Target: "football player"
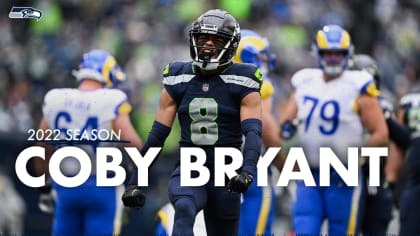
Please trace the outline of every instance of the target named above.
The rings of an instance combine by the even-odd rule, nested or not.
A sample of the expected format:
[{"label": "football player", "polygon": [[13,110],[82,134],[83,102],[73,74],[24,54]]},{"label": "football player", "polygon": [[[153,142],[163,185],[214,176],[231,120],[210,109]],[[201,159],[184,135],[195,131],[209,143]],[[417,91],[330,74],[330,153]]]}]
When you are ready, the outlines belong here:
[{"label": "football player", "polygon": [[405,150],[395,145],[396,151],[399,155],[399,159],[401,160],[405,157],[405,164],[408,170],[406,183],[399,202],[400,210],[400,235],[404,236],[409,235],[415,235],[420,233],[420,226],[417,220],[420,215],[419,212],[420,200],[420,186],[419,182],[420,178],[420,163],[419,159],[420,147],[420,91],[413,90],[401,98],[400,103],[401,108],[399,115],[399,119],[404,126],[409,129],[410,135],[410,146]]},{"label": "football player", "polygon": [[[233,59],[234,62],[241,63],[252,63],[261,69],[263,76],[263,82],[261,90],[262,108],[262,136],[263,144],[267,147],[281,147],[282,143],[279,134],[280,130],[272,113],[272,96],[275,91],[273,86],[267,74],[275,68],[276,59],[274,55],[270,53],[269,41],[252,30],[243,29],[241,32],[241,40],[239,44],[238,49]],[[255,178],[247,192],[243,194],[243,199],[241,205],[241,214],[239,228],[239,235],[271,235],[271,228],[274,218],[274,191],[273,184],[271,180],[271,170],[269,169],[268,187],[261,187],[257,186],[257,182],[256,173],[254,173]],[[274,161],[280,172],[284,161],[283,157],[279,156]]]},{"label": "football player", "polygon": [[[157,222],[155,234],[157,236],[171,235],[174,223],[174,219],[175,211],[171,203],[167,203],[161,207],[158,212],[156,218],[157,218]],[[201,235],[207,235],[205,223],[204,218],[203,210],[202,210],[197,213],[194,224],[193,229],[194,235],[200,236]]]},{"label": "football player", "polygon": [[[338,25],[326,25],[316,33],[313,49],[317,56],[320,68],[308,68],[300,70],[294,74],[291,81],[294,89],[285,112],[286,124],[292,124],[297,117],[299,142],[304,150],[315,181],[316,186],[312,187],[306,186],[303,181],[296,181],[296,199],[292,208],[293,223],[296,234],[308,234],[319,235],[324,219],[328,221],[328,235],[352,235],[357,234],[360,214],[359,207],[362,196],[363,180],[359,179],[358,187],[347,186],[336,172],[332,170],[330,174],[330,186],[321,188],[319,180],[320,147],[331,147],[345,166],[347,162],[347,147],[374,147],[387,145],[388,139],[388,132],[383,114],[377,99],[379,93],[375,86],[373,77],[365,71],[347,71],[349,58],[352,54],[352,45],[349,33]],[[363,144],[363,131],[364,127],[370,135],[367,141]],[[360,173],[359,178],[364,177]]]},{"label": "football player", "polygon": [[[367,196],[365,204],[364,215],[361,227],[361,232],[368,235],[386,235],[389,223],[392,218],[392,209],[393,201],[392,190],[394,187],[397,180],[397,175],[401,162],[395,161],[395,157],[394,153],[390,153],[387,159],[381,159],[380,180],[381,181],[379,186],[367,186]],[[410,138],[408,130],[401,126],[395,118],[393,118],[393,106],[391,102],[381,95],[378,98],[384,114],[389,132],[389,139],[394,143],[391,145],[398,145],[401,149],[406,149],[410,142]],[[380,88],[381,77],[379,73],[378,67],[374,59],[368,55],[362,54],[355,54],[351,60],[351,68],[358,70],[365,70],[373,76],[377,88]],[[368,183],[369,173],[369,166],[367,161],[363,166],[364,173],[366,177],[366,184]],[[386,179],[385,175],[385,171],[388,173]]]},{"label": "football player", "polygon": [[[162,147],[164,142],[170,131],[174,119],[177,113],[181,128],[180,147],[200,147],[206,152],[206,161],[205,166],[210,170],[210,179],[206,185],[194,187],[180,185],[180,169],[179,164],[172,173],[168,188],[169,198],[175,209],[174,223],[172,234],[177,235],[193,235],[193,226],[195,217],[200,210],[204,209],[205,224],[208,235],[237,235],[240,209],[240,193],[246,192],[253,180],[253,176],[260,153],[261,141],[261,100],[259,92],[261,87],[262,77],[260,70],[255,66],[250,64],[238,64],[231,62],[240,41],[240,28],[238,22],[230,13],[217,9],[206,12],[194,21],[189,32],[191,62],[174,62],[167,65],[163,72],[163,82],[164,88],[161,94],[159,106],[154,124],[141,152],[143,156],[149,147]],[[214,177],[214,147],[233,147],[240,150],[242,142],[242,135],[246,136],[243,152],[243,164],[239,174],[226,181],[227,188],[215,186]],[[137,185],[137,172],[134,172],[130,180],[131,185],[124,194],[122,199],[125,205],[131,207],[141,207],[144,203],[144,195]]]},{"label": "football player", "polygon": [[[126,146],[141,147],[141,141],[131,123],[129,116],[131,108],[125,93],[116,88],[117,84],[125,80],[125,75],[112,55],[103,50],[96,49],[85,53],[80,63],[79,68],[74,74],[79,84],[78,89],[65,88],[51,90],[45,95],[43,109],[43,117],[40,124],[40,129],[76,130],[87,131],[104,129],[121,131],[121,140],[130,141]],[[119,200],[123,192],[123,186],[111,187],[96,187],[95,164],[95,146],[106,146],[108,143],[100,143],[78,145],[91,157],[93,167],[91,175],[85,183],[77,187],[71,188],[64,187],[52,182],[52,186],[46,186],[41,188],[40,206],[41,210],[48,212],[54,211],[53,235],[112,235],[119,234],[121,220],[122,206]],[[79,172],[81,166],[73,159],[67,158],[62,161],[62,173],[67,176],[73,176]],[[37,157],[36,162],[36,169],[39,174],[46,173],[49,160],[44,161]],[[45,201],[52,193],[56,193],[56,204],[54,209]],[[91,138],[91,132],[87,132]]]}]

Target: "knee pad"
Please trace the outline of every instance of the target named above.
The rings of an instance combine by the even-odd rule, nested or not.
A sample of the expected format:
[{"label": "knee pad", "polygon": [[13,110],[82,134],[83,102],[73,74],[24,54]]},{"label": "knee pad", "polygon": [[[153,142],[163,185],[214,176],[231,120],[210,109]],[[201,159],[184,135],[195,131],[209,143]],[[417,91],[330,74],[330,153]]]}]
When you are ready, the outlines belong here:
[{"label": "knee pad", "polygon": [[176,200],[174,204],[175,212],[178,218],[179,217],[186,218],[192,218],[194,223],[195,216],[197,212],[197,211],[196,207],[194,203],[191,199],[183,197]]}]

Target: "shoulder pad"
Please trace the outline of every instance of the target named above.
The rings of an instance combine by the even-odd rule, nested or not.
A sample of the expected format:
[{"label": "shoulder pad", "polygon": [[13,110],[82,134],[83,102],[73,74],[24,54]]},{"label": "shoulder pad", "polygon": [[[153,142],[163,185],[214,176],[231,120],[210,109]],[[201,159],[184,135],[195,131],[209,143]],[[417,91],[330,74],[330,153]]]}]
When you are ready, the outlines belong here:
[{"label": "shoulder pad", "polygon": [[193,74],[192,69],[192,63],[190,62],[173,62],[166,65],[162,73],[164,77],[180,75],[181,74]]},{"label": "shoulder pad", "polygon": [[261,83],[263,79],[263,76],[260,69],[256,66],[254,64],[248,63],[233,63],[231,67],[230,67],[225,71],[221,74],[232,75],[245,76],[251,78],[260,82]]},{"label": "shoulder pad", "polygon": [[301,85],[313,80],[315,78],[313,77],[321,76],[322,79],[322,72],[320,69],[310,68],[304,68],[306,69],[302,69],[294,73],[291,79],[292,86],[295,88],[299,87]]},{"label": "shoulder pad", "polygon": [[107,89],[105,90],[108,95],[108,96],[113,98],[113,100],[120,101],[126,100],[128,99],[127,96],[122,90],[111,88],[112,89]]},{"label": "shoulder pad", "polygon": [[63,93],[66,93],[62,91],[66,91],[70,94],[72,89],[52,89],[46,93],[44,97],[44,104],[48,103],[49,102],[54,102],[58,100],[62,100],[61,99],[63,96],[64,98]]},{"label": "shoulder pad", "polygon": [[355,75],[351,75],[357,78],[349,78],[356,83],[356,84],[359,89],[361,94],[366,94],[374,97],[378,97],[380,93],[376,86],[372,75],[367,72],[363,70],[358,70],[360,71],[349,71]]},{"label": "shoulder pad", "polygon": [[264,79],[262,84],[260,92],[261,94],[261,98],[264,99],[271,97],[275,90],[273,85],[272,84],[269,79]]},{"label": "shoulder pad", "polygon": [[221,74],[220,73],[220,78],[226,83],[235,84],[246,87],[251,88],[260,89],[262,81],[262,74],[259,68],[252,64],[246,63],[241,64],[237,63],[233,63],[232,65]]},{"label": "shoulder pad", "polygon": [[403,96],[400,100],[400,105],[404,107],[416,107],[420,106],[420,93],[411,93]]}]

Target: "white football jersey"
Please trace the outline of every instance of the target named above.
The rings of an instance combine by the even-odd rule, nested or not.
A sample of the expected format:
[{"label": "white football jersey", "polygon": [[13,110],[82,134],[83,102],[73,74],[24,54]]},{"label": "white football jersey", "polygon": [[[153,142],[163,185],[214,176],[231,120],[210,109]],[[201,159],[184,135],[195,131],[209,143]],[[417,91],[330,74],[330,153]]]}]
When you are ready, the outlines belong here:
[{"label": "white football jersey", "polygon": [[[59,130],[61,134],[60,139],[78,141],[82,139],[91,141],[100,140],[99,136],[105,139],[110,133],[100,131],[109,131],[112,129],[113,121],[119,114],[126,114],[131,111],[131,107],[127,101],[127,96],[121,90],[115,89],[105,89],[89,90],[69,89],[54,89],[49,91],[44,97],[43,114],[49,128]],[[62,163],[63,173],[72,174],[76,173],[80,167],[77,161],[67,158]],[[96,145],[77,145],[86,151],[91,158],[95,156],[95,149]],[[97,143],[101,146],[109,145],[109,143]],[[95,170],[94,161],[92,161],[93,172]],[[97,130],[95,137],[92,130]]]},{"label": "white football jersey", "polygon": [[323,73],[321,69],[304,69],[295,73],[292,78],[292,84],[295,89],[295,97],[298,108],[298,112],[297,117],[299,121],[298,132],[300,144],[304,149],[309,164],[311,168],[319,168],[319,147],[330,147],[343,163],[347,165],[347,147],[361,147],[363,144],[363,128],[358,113],[356,103],[356,99],[360,94],[372,92],[374,81],[371,75],[364,71],[351,71],[347,70],[339,77],[327,82],[323,78]]}]

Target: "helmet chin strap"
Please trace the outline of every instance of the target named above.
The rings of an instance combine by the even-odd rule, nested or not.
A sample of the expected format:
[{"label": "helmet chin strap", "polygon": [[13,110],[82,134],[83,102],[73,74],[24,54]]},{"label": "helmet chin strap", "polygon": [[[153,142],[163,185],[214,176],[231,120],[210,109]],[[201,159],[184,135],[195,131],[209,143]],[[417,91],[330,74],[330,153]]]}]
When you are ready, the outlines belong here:
[{"label": "helmet chin strap", "polygon": [[218,69],[219,65],[219,63],[211,62],[206,61],[204,62],[193,61],[193,65],[196,65],[203,70],[209,71]]},{"label": "helmet chin strap", "polygon": [[210,52],[204,52],[200,54],[199,53],[198,59],[199,57],[199,60],[203,61],[202,64],[202,69],[205,69],[209,63],[210,61],[211,63],[211,59],[215,53],[212,51]]}]

